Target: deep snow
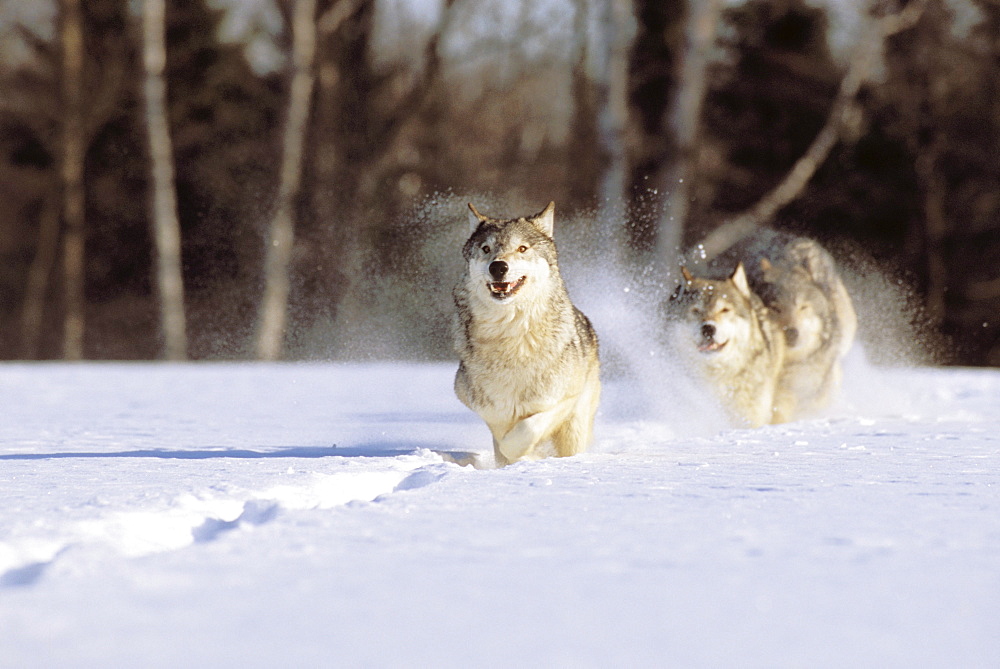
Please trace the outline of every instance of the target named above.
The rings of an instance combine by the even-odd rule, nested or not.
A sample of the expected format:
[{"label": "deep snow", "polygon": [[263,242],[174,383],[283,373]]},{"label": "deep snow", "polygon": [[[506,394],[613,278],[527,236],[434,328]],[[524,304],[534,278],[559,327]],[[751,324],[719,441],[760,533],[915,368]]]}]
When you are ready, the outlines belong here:
[{"label": "deep snow", "polygon": [[451,393],[452,364],[10,364],[0,367],[0,500],[0,666],[199,666],[830,666],[1000,667],[1000,371],[872,369],[856,359],[848,371],[844,402],[824,418],[755,430],[724,430],[698,401],[636,415],[633,386],[609,378],[591,454],[491,470],[458,466],[442,454],[489,450],[488,431]]}]

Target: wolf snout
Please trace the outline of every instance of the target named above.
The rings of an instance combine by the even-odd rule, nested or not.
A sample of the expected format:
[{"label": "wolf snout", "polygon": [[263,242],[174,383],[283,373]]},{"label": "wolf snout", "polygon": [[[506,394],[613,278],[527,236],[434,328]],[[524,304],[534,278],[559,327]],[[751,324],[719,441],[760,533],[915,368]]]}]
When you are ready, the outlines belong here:
[{"label": "wolf snout", "polygon": [[717,338],[718,334],[718,329],[715,323],[711,322],[703,322],[699,329],[700,340],[697,346],[698,350],[703,353],[712,353],[720,351],[727,345],[727,341],[720,342]]},{"label": "wolf snout", "polygon": [[784,332],[786,340],[787,346],[791,347],[795,347],[797,345],[799,338],[799,329],[790,326],[785,328]]},{"label": "wolf snout", "polygon": [[491,262],[488,269],[491,276],[495,281],[502,281],[505,277],[509,269],[509,266],[507,262],[499,260]]}]

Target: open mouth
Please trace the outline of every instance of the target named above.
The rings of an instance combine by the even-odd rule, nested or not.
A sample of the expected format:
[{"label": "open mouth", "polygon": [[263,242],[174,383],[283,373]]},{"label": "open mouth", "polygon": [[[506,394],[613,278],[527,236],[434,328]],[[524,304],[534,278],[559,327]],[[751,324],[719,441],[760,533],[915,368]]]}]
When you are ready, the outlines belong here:
[{"label": "open mouth", "polygon": [[497,299],[505,299],[511,297],[521,288],[527,278],[523,276],[517,280],[512,282],[492,282],[486,283],[492,296]]},{"label": "open mouth", "polygon": [[707,341],[702,341],[698,346],[699,352],[708,353],[721,351],[728,343],[728,341],[724,342],[720,342],[713,340],[709,340]]}]

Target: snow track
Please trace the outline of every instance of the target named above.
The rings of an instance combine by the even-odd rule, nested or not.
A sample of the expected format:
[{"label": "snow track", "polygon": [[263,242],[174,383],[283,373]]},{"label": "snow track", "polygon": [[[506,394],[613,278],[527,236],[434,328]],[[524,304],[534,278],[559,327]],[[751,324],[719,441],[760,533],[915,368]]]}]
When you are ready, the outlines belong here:
[{"label": "snow track", "polygon": [[[232,531],[252,529],[274,520],[286,511],[326,510],[355,503],[378,501],[398,491],[411,491],[432,484],[457,465],[445,463],[441,455],[426,450],[412,454],[379,459],[375,464],[344,462],[345,458],[331,455],[327,467],[346,471],[298,473],[292,468],[261,480],[271,483],[261,490],[204,490],[180,493],[153,501],[123,497],[115,501],[106,496],[91,499],[72,507],[57,510],[75,518],[71,521],[58,523],[48,529],[39,528],[33,521],[30,527],[8,527],[9,536],[0,542],[0,587],[22,587],[34,584],[56,560],[70,561],[81,552],[115,553],[130,558],[183,549],[195,544],[213,541]],[[183,480],[174,480],[175,488],[183,489]]]}]

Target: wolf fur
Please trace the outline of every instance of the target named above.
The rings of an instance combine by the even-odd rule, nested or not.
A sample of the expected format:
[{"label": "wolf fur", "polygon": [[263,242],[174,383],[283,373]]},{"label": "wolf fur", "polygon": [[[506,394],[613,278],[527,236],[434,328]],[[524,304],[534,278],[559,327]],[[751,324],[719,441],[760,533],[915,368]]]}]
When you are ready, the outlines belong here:
[{"label": "wolf fur", "polygon": [[786,350],[784,366],[779,383],[776,412],[778,420],[792,420],[817,412],[830,404],[839,390],[842,377],[841,361],[853,344],[857,327],[857,320],[853,304],[831,255],[815,240],[767,229],[763,229],[728,253],[746,264],[749,285],[761,298],[774,320],[785,336]]},{"label": "wolf fur", "polygon": [[785,353],[785,340],[760,298],[750,288],[743,264],[738,264],[732,274],[721,280],[696,278],[686,268],[682,268],[683,281],[671,298],[669,308],[673,331],[670,339],[683,362],[713,390],[736,423],[752,427],[776,422],[775,407],[779,380]]},{"label": "wolf fur", "polygon": [[[548,455],[569,456],[585,451],[590,442],[600,394],[598,339],[589,319],[572,304],[561,277],[553,238],[554,202],[534,216],[503,220],[482,215],[470,204],[470,236],[464,246],[465,273],[454,290],[456,313],[455,343],[460,362],[455,381],[457,397],[484,420],[492,433],[495,458],[498,466]],[[544,450],[551,443],[551,452]]]}]

